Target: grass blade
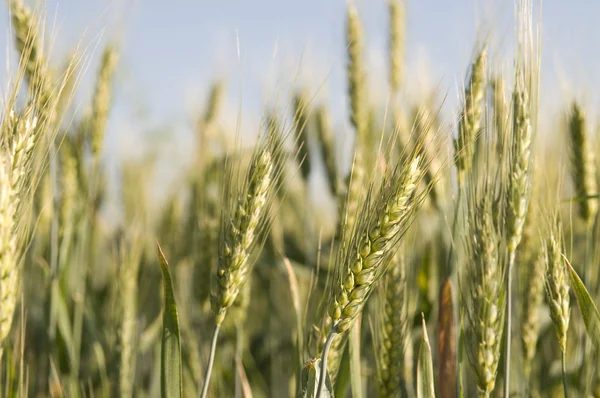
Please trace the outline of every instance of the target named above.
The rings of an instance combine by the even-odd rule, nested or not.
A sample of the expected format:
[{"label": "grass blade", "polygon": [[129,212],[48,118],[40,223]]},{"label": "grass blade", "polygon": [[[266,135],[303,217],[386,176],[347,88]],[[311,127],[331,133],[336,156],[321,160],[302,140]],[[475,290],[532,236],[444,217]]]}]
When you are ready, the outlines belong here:
[{"label": "grass blade", "polygon": [[432,354],[427,332],[425,319],[422,313],[422,328],[423,328],[421,344],[419,354],[417,374],[417,398],[435,398],[434,380],[433,371]]},{"label": "grass blade", "polygon": [[304,340],[304,334],[303,321],[300,303],[300,296],[298,282],[296,275],[290,262],[287,257],[283,257],[283,260],[288,278],[290,293],[295,314],[296,328],[296,351],[297,369],[296,373],[297,381],[296,380],[297,389],[296,393],[299,394],[301,389],[302,359],[302,356],[304,352],[304,348],[303,344]]},{"label": "grass blade", "polygon": [[161,269],[164,280],[164,294],[165,300],[164,305],[161,356],[161,397],[166,398],[175,398],[182,397],[182,374],[180,333],[177,309],[173,290],[173,286],[168,264],[157,241],[157,246]]},{"label": "grass blade", "polygon": [[566,257],[562,255],[568,267],[573,288],[586,328],[588,336],[589,336],[597,350],[600,348],[600,315],[595,304],[582,281]]}]

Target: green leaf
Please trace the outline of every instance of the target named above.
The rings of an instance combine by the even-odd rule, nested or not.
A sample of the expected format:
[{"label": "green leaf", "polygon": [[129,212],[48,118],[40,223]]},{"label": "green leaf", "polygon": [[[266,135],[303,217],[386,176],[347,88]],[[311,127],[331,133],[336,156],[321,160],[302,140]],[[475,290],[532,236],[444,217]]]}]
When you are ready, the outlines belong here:
[{"label": "green leaf", "polygon": [[71,319],[69,313],[69,309],[62,290],[58,282],[54,281],[51,288],[52,300],[52,311],[54,311],[53,316],[55,320],[58,331],[65,343],[64,345],[71,363],[75,363],[77,360],[77,356],[75,350],[74,338]]},{"label": "green leaf", "polygon": [[173,286],[168,264],[157,241],[158,254],[164,281],[164,294],[165,300],[164,304],[161,355],[161,398],[178,398],[183,396],[182,391],[182,373],[180,333],[177,309],[173,290]]},{"label": "green leaf", "polygon": [[298,282],[297,278],[291,263],[288,258],[283,257],[283,261],[288,278],[290,293],[294,310],[296,325],[296,334],[295,338],[296,352],[296,394],[299,395],[301,388],[301,378],[303,366],[302,362],[302,358],[304,351],[303,343],[304,341],[304,333],[303,316],[301,306],[301,301]]},{"label": "green leaf", "polygon": [[422,313],[422,337],[419,355],[417,373],[417,398],[435,398],[434,378],[433,371],[432,354],[427,332],[424,315]]},{"label": "green leaf", "polygon": [[[308,362],[303,369],[303,385],[305,386],[302,397],[305,398],[314,398],[317,394],[318,385],[321,368],[321,359],[317,358]],[[329,398],[333,397],[331,381],[328,374],[325,381],[325,385],[321,393],[321,398]]]},{"label": "green leaf", "polygon": [[563,254],[563,257],[568,267],[571,279],[573,289],[575,293],[580,310],[586,327],[587,333],[596,349],[600,349],[600,315],[596,306],[582,281],[565,256]]}]

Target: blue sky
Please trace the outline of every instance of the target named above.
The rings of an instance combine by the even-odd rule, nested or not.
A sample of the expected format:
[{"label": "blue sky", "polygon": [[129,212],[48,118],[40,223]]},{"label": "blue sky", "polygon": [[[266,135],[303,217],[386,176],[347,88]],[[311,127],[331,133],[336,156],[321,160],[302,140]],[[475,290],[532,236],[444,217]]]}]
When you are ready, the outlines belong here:
[{"label": "blue sky", "polygon": [[[162,146],[161,153],[175,164],[185,161],[192,135],[190,126],[195,112],[201,109],[210,82],[215,78],[225,78],[228,83],[228,114],[237,110],[241,91],[243,100],[244,129],[256,128],[262,107],[290,88],[296,75],[298,82],[314,90],[321,86],[319,100],[327,100],[331,105],[339,125],[344,126],[347,120],[344,73],[344,23],[346,0],[169,0],[46,0],[45,5],[49,19],[48,30],[55,30],[52,60],[55,66],[83,36],[92,57],[78,102],[85,107],[97,64],[99,48],[108,41],[117,41],[123,49],[115,93],[114,109],[107,134],[107,152],[124,156],[158,140]],[[472,0],[407,0],[407,43],[406,52],[408,93],[417,93],[428,87],[448,94],[445,112],[450,116],[455,109],[457,93],[462,83],[476,39],[483,34],[492,32],[491,56],[509,72],[512,65],[513,21],[514,9],[512,1]],[[552,113],[574,96],[584,99],[592,114],[597,106],[600,89],[600,30],[597,26],[600,2],[588,0],[546,0],[543,4],[543,34],[542,103],[544,111]],[[382,102],[386,95],[387,2],[383,0],[354,0],[365,25],[370,84]],[[8,14],[4,4],[0,9],[0,40],[8,44]],[[0,68],[2,80],[6,75],[3,62]],[[235,120],[224,120],[223,124],[234,125]]]}]

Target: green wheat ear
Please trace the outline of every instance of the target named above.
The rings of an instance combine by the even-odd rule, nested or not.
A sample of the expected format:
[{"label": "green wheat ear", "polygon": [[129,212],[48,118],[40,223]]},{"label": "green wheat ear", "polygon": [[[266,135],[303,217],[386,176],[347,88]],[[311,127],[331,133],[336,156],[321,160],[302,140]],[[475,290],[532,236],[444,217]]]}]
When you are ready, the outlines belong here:
[{"label": "green wheat ear", "polygon": [[390,87],[393,94],[399,91],[404,75],[404,67],[405,27],[405,5],[403,0],[390,0],[389,5],[390,31],[389,47],[390,57]]},{"label": "green wheat ear", "polygon": [[492,183],[484,182],[480,191],[470,198],[468,214],[468,231],[465,243],[468,263],[461,280],[465,304],[463,308],[463,318],[468,358],[472,368],[477,376],[477,386],[480,397],[489,397],[495,387],[500,355],[500,349],[503,331],[504,307],[504,298],[503,269],[501,261],[501,234],[497,229],[494,221],[493,206],[494,191]]},{"label": "green wheat ear", "polygon": [[514,254],[520,242],[527,212],[531,188],[532,178],[531,174],[533,161],[532,155],[533,135],[530,113],[530,106],[529,95],[524,80],[524,75],[517,75],[513,97],[513,133],[511,145],[509,171],[506,215],[507,219],[507,245],[509,253]]},{"label": "green wheat ear", "polygon": [[[29,92],[31,97],[35,102],[36,108],[41,112],[47,109],[51,109],[50,102],[53,90],[52,79],[48,66],[47,60],[41,42],[41,36],[39,31],[40,25],[30,9],[20,0],[10,0],[9,4],[11,13],[16,46],[21,58],[20,62],[24,67],[24,76],[28,83]],[[49,119],[48,117],[39,116],[44,120]]]},{"label": "green wheat ear", "polygon": [[25,222],[31,213],[30,188],[36,177],[37,169],[35,163],[35,151],[40,131],[37,127],[37,116],[32,108],[27,108],[23,114],[18,115],[11,109],[4,115],[3,132],[0,149],[0,276],[0,333],[0,344],[6,339],[10,331],[18,297],[20,266],[28,238]]},{"label": "green wheat ear", "polygon": [[348,92],[350,103],[350,120],[355,129],[357,140],[360,146],[364,145],[367,136],[368,116],[368,107],[366,91],[366,80],[363,62],[363,29],[356,9],[353,5],[349,5],[347,13],[347,27],[346,32],[347,54],[347,66]]},{"label": "green wheat ear", "polygon": [[459,184],[463,181],[466,173],[471,169],[474,155],[476,138],[480,131],[484,106],[483,100],[485,95],[486,80],[487,48],[484,46],[478,55],[475,61],[472,65],[470,78],[466,88],[463,108],[459,124],[459,130],[458,135],[454,145]]},{"label": "green wheat ear", "polygon": [[337,342],[341,341],[363,309],[368,298],[378,282],[387,270],[397,245],[409,226],[423,203],[425,196],[423,192],[418,192],[417,188],[424,176],[427,166],[422,163],[422,158],[414,151],[406,162],[401,162],[395,167],[389,168],[379,189],[371,191],[372,197],[368,196],[355,227],[349,234],[349,238],[339,246],[335,264],[335,274],[330,280],[328,290],[331,294],[328,309],[329,320],[323,324],[330,329],[320,331],[327,335],[323,348],[324,365],[320,382],[325,381],[325,369],[332,371],[327,363],[330,352],[337,352]]},{"label": "green wheat ear", "polygon": [[216,316],[216,324],[220,326],[225,318],[227,309],[233,304],[241,288],[246,281],[251,267],[249,259],[253,246],[258,242],[261,225],[265,222],[264,218],[268,211],[268,200],[272,193],[275,167],[272,152],[265,148],[254,156],[251,162],[246,188],[242,191],[237,205],[232,213],[232,219],[225,222],[222,226],[222,232],[223,238],[217,271],[217,280],[212,298],[213,310]]},{"label": "green wheat ear", "polygon": [[379,299],[378,320],[376,327],[376,360],[379,383],[378,389],[381,397],[395,397],[398,391],[402,391],[405,384],[404,375],[404,358],[406,354],[407,339],[409,326],[408,301],[408,295],[406,283],[406,273],[403,248],[395,256],[388,272],[382,280]]},{"label": "green wheat ear", "polygon": [[103,53],[100,68],[98,74],[95,91],[92,101],[91,113],[89,121],[89,131],[91,142],[92,152],[95,157],[99,157],[102,150],[106,125],[111,104],[112,94],[112,82],[118,59],[118,50],[113,46],[107,46]]},{"label": "green wheat ear", "polygon": [[570,314],[569,277],[566,266],[562,256],[563,252],[562,237],[562,228],[559,221],[555,220],[552,226],[548,231],[544,246],[544,256],[546,265],[545,280],[546,293],[550,310],[550,314],[560,346],[562,353],[566,352],[566,347],[567,331],[569,326]]},{"label": "green wheat ear", "polygon": [[221,216],[218,263],[211,294],[211,306],[215,316],[215,325],[209,361],[206,370],[201,397],[207,397],[219,331],[225,319],[228,309],[235,303],[249,276],[269,229],[272,217],[271,208],[281,185],[281,171],[287,155],[283,152],[282,141],[278,131],[267,125],[266,130],[252,154],[250,164],[241,186],[235,185],[233,168],[229,165],[226,175],[227,186],[223,193],[224,206]]},{"label": "green wheat ear", "polygon": [[587,131],[584,111],[578,103],[573,102],[569,122],[569,132],[571,155],[571,172],[574,183],[577,196],[577,202],[581,219],[585,222],[588,227],[592,225],[598,210],[598,199],[594,197],[598,193],[596,165],[593,152],[587,135]]},{"label": "green wheat ear", "polygon": [[526,282],[524,296],[524,307],[521,325],[521,334],[524,363],[524,371],[527,381],[532,371],[532,367],[536,352],[536,348],[539,336],[539,309],[542,304],[544,295],[544,272],[546,263],[544,254],[540,253],[537,257],[528,263],[523,264],[529,268],[526,271]]},{"label": "green wheat ear", "polygon": [[387,266],[386,258],[390,256],[390,251],[399,238],[407,228],[407,223],[418,205],[415,196],[417,184],[423,177],[424,170],[419,157],[415,157],[403,167],[397,176],[389,181],[394,185],[382,188],[389,191],[382,194],[376,210],[379,214],[375,213],[370,215],[370,220],[361,220],[346,253],[339,258],[340,273],[337,281],[335,299],[331,301],[329,313],[334,323],[333,330],[337,333],[342,333],[348,330],[363,307],[367,298],[373,289],[377,280],[382,276]]}]

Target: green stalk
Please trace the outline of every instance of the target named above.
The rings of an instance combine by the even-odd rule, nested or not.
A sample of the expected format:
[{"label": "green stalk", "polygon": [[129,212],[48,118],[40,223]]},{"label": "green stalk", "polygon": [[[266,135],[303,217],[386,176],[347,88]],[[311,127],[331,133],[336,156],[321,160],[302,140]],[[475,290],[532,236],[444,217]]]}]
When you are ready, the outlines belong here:
[{"label": "green stalk", "polygon": [[[454,240],[456,233],[458,222],[458,213],[460,208],[460,204],[462,196],[462,187],[459,182],[457,197],[454,207],[454,217],[452,225],[450,246],[448,254],[447,263],[446,278],[451,278],[454,272],[453,262]],[[456,335],[456,345],[457,349],[456,362],[456,367],[459,377],[459,381],[456,385],[457,391],[457,397],[462,397],[462,371],[460,358],[461,356],[461,340],[462,328],[459,328],[459,331]],[[458,307],[455,305],[454,312],[454,321],[455,325],[459,325],[460,323]]]},{"label": "green stalk", "polygon": [[[57,181],[58,173],[58,168],[56,155],[57,153],[54,139],[51,138],[49,152],[50,159],[49,170],[51,182],[52,213],[50,231],[50,281],[48,286],[47,299],[47,325],[50,329],[54,323],[54,311],[53,292],[55,284],[57,284],[58,266],[58,198],[57,194],[58,190],[58,185]],[[50,353],[55,345],[55,333],[51,329],[46,340],[49,345],[47,348],[47,353]],[[47,369],[50,370],[50,361],[51,355],[46,362]]]},{"label": "green stalk", "polygon": [[561,360],[562,366],[562,377],[564,393],[564,398],[568,398],[567,378],[566,377],[566,351],[562,351],[562,356]]},{"label": "green stalk", "polygon": [[327,360],[328,354],[334,338],[338,334],[335,332],[335,328],[334,326],[329,334],[325,343],[322,356],[321,366],[319,379],[316,396],[315,398],[320,398],[325,382],[327,375]]},{"label": "green stalk", "polygon": [[458,218],[458,213],[462,196],[462,188],[460,184],[459,184],[457,197],[454,208],[454,217],[452,225],[451,234],[451,242],[446,264],[447,264],[447,272],[446,276],[449,277],[453,274],[454,271],[452,258],[453,260],[454,243],[453,239],[456,235],[457,224]]},{"label": "green stalk", "polygon": [[209,358],[204,379],[204,382],[200,397],[202,398],[206,398],[208,392],[208,388],[210,383],[210,379],[214,362],[215,355],[220,325],[216,323],[213,333],[210,351]]},{"label": "green stalk", "polygon": [[510,394],[510,369],[511,347],[512,307],[512,272],[514,267],[515,257],[515,252],[514,250],[509,253],[509,260],[506,280],[507,286],[507,301],[506,330],[505,334],[506,338],[505,343],[505,366],[504,389],[504,397],[509,398]]},{"label": "green stalk", "polygon": [[71,392],[74,397],[80,396],[77,391],[80,366],[81,348],[82,340],[83,324],[88,271],[91,258],[93,241],[93,233],[95,226],[95,218],[97,213],[96,204],[97,195],[100,178],[100,158],[96,156],[93,162],[90,174],[91,175],[88,196],[88,213],[83,225],[84,231],[80,250],[82,251],[81,259],[84,259],[83,264],[83,269],[80,269],[80,282],[81,289],[78,293],[78,299],[75,303],[73,330],[75,349],[75,360],[73,366],[74,371],[72,379]]},{"label": "green stalk", "polygon": [[[587,355],[588,338],[587,337],[585,328],[582,328],[580,339],[582,342],[582,368],[585,379],[584,383],[585,389],[585,394],[589,393],[592,376],[590,378],[590,362]],[[593,224],[588,224],[586,230],[586,242],[584,256],[584,264],[582,272],[582,280],[585,286],[589,284],[588,269],[591,263],[590,259],[593,233]]]},{"label": "green stalk", "polygon": [[[240,363],[242,363],[243,351],[243,340],[244,336],[243,327],[240,325],[236,325],[236,339],[235,352],[236,358],[235,360],[239,359]],[[235,392],[234,394],[235,398],[239,398],[243,397],[242,382],[240,373],[236,369],[235,386]]]},{"label": "green stalk", "polygon": [[[87,281],[88,262],[84,260],[83,269],[80,269],[80,291],[76,292],[77,296],[75,303],[73,327],[74,347],[75,345],[74,354],[75,356],[71,376],[71,396],[78,397],[80,363],[84,312]],[[85,231],[83,236],[81,249],[82,253],[81,258],[89,259],[90,248],[92,243],[90,238],[91,224],[89,219],[83,225]]]}]

